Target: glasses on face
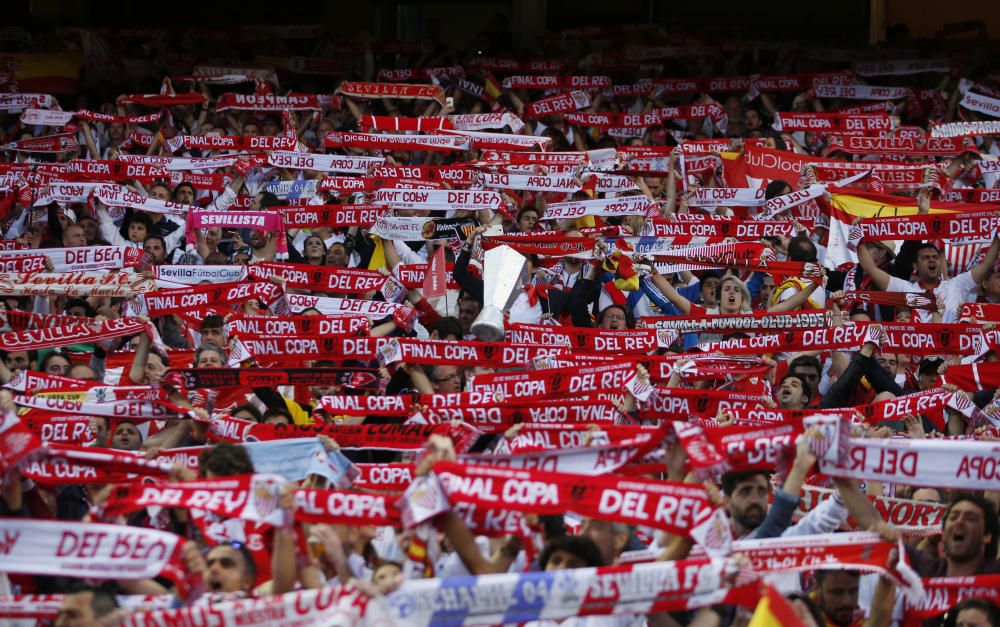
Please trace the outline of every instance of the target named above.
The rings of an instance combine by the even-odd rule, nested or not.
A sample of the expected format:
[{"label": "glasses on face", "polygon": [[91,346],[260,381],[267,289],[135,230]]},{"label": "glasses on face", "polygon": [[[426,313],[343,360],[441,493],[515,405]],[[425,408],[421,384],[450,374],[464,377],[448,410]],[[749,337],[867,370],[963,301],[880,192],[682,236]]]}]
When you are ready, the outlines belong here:
[{"label": "glasses on face", "polygon": [[435,382],[440,383],[448,381],[460,381],[460,373],[452,373],[442,378],[435,378]]}]

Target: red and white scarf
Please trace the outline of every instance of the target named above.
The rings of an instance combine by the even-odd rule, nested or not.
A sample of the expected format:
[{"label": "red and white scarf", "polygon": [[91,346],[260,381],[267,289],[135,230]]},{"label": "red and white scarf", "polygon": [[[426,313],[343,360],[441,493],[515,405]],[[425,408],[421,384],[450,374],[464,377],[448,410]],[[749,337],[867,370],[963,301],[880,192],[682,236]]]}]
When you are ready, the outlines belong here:
[{"label": "red and white scarf", "polygon": [[388,188],[379,190],[375,196],[373,203],[399,209],[439,210],[443,209],[476,211],[484,209],[497,209],[502,203],[501,194],[495,191],[435,190],[417,190]]},{"label": "red and white scarf", "polygon": [[384,98],[403,99],[432,100],[439,103],[443,108],[445,104],[445,94],[443,89],[437,85],[393,83],[351,82],[344,82],[337,88],[337,93],[352,97],[363,99],[380,99]]},{"label": "red and white scarf", "polygon": [[189,578],[180,561],[180,548],[184,539],[167,532],[130,526],[71,521],[40,520],[20,518],[0,519],[0,533],[3,537],[5,571],[22,574],[104,579],[146,579],[165,576],[180,586]]},{"label": "red and white scarf", "polygon": [[138,275],[121,272],[100,274],[80,272],[60,273],[44,273],[39,272],[27,274],[0,274],[0,294],[45,296],[44,295],[92,296],[106,296],[132,298],[137,295],[155,290],[156,286],[155,282]]},{"label": "red and white scarf", "polygon": [[279,207],[284,217],[284,224],[289,228],[316,228],[323,227],[340,228],[352,226],[371,227],[379,217],[390,210],[385,206],[360,204],[358,205],[319,205],[307,207]]},{"label": "red and white scarf", "polygon": [[1000,117],[1000,99],[994,98],[974,93],[969,89],[964,95],[959,104],[963,108],[985,114],[992,117]]},{"label": "red and white scarf", "polygon": [[910,89],[905,87],[890,87],[859,84],[851,85],[838,85],[827,84],[815,86],[814,91],[816,98],[833,98],[857,100],[895,100],[909,97],[912,93]]},{"label": "red and white scarf", "polygon": [[354,156],[316,154],[282,150],[272,150],[267,153],[267,162],[276,167],[327,172],[335,172],[351,174],[367,174],[372,167],[383,165],[386,159],[380,157]]},{"label": "red and white scarf", "polygon": [[294,111],[320,111],[322,107],[320,101],[315,94],[301,94],[292,93],[282,96],[271,94],[251,94],[221,93],[216,100],[216,111],[236,110],[241,111],[265,111],[269,112]]},{"label": "red and white scarf", "polygon": [[446,152],[468,150],[470,146],[469,142],[462,137],[451,135],[403,135],[358,133],[331,131],[323,137],[323,146],[327,148],[355,148],[369,150],[421,150]]},{"label": "red and white scarf", "polygon": [[639,216],[659,216],[659,205],[644,195],[633,195],[616,198],[606,198],[586,200],[578,200],[548,204],[539,220],[545,221],[580,218],[586,216],[594,216],[609,217],[634,215]]},{"label": "red and white scarf", "polygon": [[829,476],[871,480],[912,485],[959,489],[994,490],[1000,488],[1000,460],[994,443],[969,440],[914,440],[893,438],[889,439],[850,439],[847,455],[842,465],[820,460],[820,471]]}]

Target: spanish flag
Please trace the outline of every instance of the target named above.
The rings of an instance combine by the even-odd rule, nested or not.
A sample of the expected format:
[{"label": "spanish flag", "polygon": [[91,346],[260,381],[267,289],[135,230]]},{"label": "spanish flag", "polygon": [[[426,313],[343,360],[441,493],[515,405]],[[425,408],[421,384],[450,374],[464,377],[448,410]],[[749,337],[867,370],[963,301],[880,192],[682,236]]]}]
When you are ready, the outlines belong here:
[{"label": "spanish flag", "polygon": [[78,52],[43,52],[41,53],[28,53],[0,54],[0,64],[12,68],[14,79],[17,83],[19,91],[23,93],[43,93],[72,94],[76,92],[82,60]]},{"label": "spanish flag", "polygon": [[484,94],[483,99],[492,106],[497,102],[502,93],[502,85],[491,72],[487,71],[485,73],[485,81],[483,93]]},{"label": "spanish flag", "polygon": [[[916,199],[911,197],[853,191],[849,193],[832,193],[828,209],[830,217],[825,266],[831,269],[858,263],[856,253],[847,248],[851,224],[858,218],[871,218],[915,215],[919,213]],[[970,204],[932,200],[929,213],[948,213],[959,211],[976,210],[976,206]]]},{"label": "spanish flag", "polygon": [[772,586],[764,585],[764,592],[750,620],[748,627],[805,627],[789,602],[776,590]]}]

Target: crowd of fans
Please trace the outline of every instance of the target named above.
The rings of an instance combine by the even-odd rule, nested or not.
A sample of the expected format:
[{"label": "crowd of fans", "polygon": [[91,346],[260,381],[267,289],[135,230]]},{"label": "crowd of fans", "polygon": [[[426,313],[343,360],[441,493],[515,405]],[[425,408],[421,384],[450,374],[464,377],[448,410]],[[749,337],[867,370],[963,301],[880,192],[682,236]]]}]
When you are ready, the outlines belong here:
[{"label": "crowd of fans", "polygon": [[[15,62],[0,70],[4,160],[0,165],[0,471],[0,621],[52,621],[55,625],[194,624],[209,613],[226,624],[316,624],[745,625],[1000,625],[1000,472],[996,322],[1000,320],[999,193],[1000,78],[981,24],[948,25],[933,41],[912,41],[896,30],[893,43],[869,49],[687,35],[657,26],[576,28],[541,39],[533,50],[512,50],[502,18],[457,51],[430,35],[420,43],[336,38],[308,27],[181,31],[71,29],[26,37],[12,53],[75,53],[83,61],[76,94],[25,93]],[[107,547],[111,525],[135,528],[132,543],[175,542],[164,555]]]}]

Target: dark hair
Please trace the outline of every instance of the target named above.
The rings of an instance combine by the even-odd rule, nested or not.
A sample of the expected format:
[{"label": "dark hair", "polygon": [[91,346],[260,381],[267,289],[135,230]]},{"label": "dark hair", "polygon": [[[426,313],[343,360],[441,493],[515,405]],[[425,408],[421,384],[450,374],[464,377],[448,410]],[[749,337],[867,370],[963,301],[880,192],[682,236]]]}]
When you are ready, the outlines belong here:
[{"label": "dark hair", "polygon": [[37,362],[38,355],[38,351],[34,349],[27,350],[0,350],[0,359],[6,359],[9,355],[14,353],[25,352],[29,358],[29,362],[33,361]]},{"label": "dark hair", "polygon": [[253,420],[258,423],[262,421],[262,416],[260,411],[254,406],[250,404],[245,404],[233,408],[228,412],[231,416],[238,412],[242,411],[250,414],[253,416]]},{"label": "dark hair", "polygon": [[173,196],[176,197],[177,190],[178,190],[182,187],[187,187],[191,189],[192,193],[196,195],[197,191],[194,186],[194,185],[186,181],[179,182],[173,191]]},{"label": "dark hair", "polygon": [[921,361],[918,367],[918,377],[930,374],[937,375],[939,367],[945,362],[941,357],[928,357],[921,360]]},{"label": "dark hair", "polygon": [[786,181],[779,179],[774,179],[765,187],[765,198],[769,200],[775,197],[782,195],[786,187],[792,187]]},{"label": "dark hair", "polygon": [[721,478],[721,484],[722,490],[725,495],[731,495],[738,485],[750,480],[758,475],[769,479],[771,473],[761,470],[744,470],[740,471],[730,471],[723,474]]},{"label": "dark hair", "polygon": [[808,355],[799,355],[790,361],[788,365],[788,370],[790,373],[795,371],[797,368],[802,367],[814,368],[818,374],[822,374],[822,367],[819,359],[814,356]]},{"label": "dark hair", "polygon": [[812,397],[812,389],[802,377],[793,373],[789,373],[782,377],[778,384],[778,388],[788,379],[793,379],[799,380],[803,391],[803,396],[810,401]]},{"label": "dark hair", "polygon": [[86,317],[93,317],[97,315],[96,311],[86,300],[79,298],[74,298],[66,302],[63,308],[63,312],[75,307],[80,307],[84,308]]},{"label": "dark hair", "polygon": [[167,251],[167,247],[166,243],[165,238],[160,235],[155,233],[151,233],[144,239],[144,244],[149,242],[151,240],[159,240],[163,247],[165,251]]},{"label": "dark hair", "polygon": [[261,197],[259,205],[262,209],[276,206],[280,206],[284,204],[274,193],[264,191],[260,193]]},{"label": "dark hair", "polygon": [[[797,600],[805,604],[810,614],[818,626],[819,625],[824,625],[825,623],[821,610],[813,599],[806,594],[800,592],[796,592],[785,595],[789,601],[793,601]],[[817,574],[822,571],[816,571]]]},{"label": "dark hair", "polygon": [[967,609],[975,609],[981,611],[986,614],[991,627],[1000,627],[1000,610],[990,599],[978,597],[972,597],[964,600],[950,608],[946,614],[941,627],[955,627],[958,616],[961,612]]},{"label": "dark hair", "polygon": [[817,250],[815,245],[806,235],[799,235],[790,239],[788,243],[788,257],[790,261],[807,262],[817,262]]},{"label": "dark hair", "polygon": [[225,265],[229,263],[228,257],[222,252],[217,251],[211,253],[205,257],[203,261],[204,265]]},{"label": "dark hair", "polygon": [[518,212],[516,221],[519,221],[526,212],[533,212],[537,215],[541,215],[541,213],[537,207],[533,205],[527,205]]},{"label": "dark hair", "polygon": [[627,328],[632,329],[635,327],[635,319],[631,308],[624,304],[620,305],[616,304],[612,304],[601,310],[598,316],[598,325],[602,322],[608,310],[615,308],[622,310],[624,314]]},{"label": "dark hair", "polygon": [[814,571],[813,576],[817,586],[821,585],[823,581],[830,572],[840,572],[856,577],[860,577],[861,575],[860,571],[854,570],[844,569],[826,570],[821,569]]},{"label": "dark hair", "polygon": [[269,418],[273,416],[281,416],[287,419],[289,425],[294,424],[294,420],[291,414],[287,409],[276,407],[267,409],[263,414],[260,422],[264,422]]},{"label": "dark hair", "polygon": [[439,338],[443,339],[450,335],[454,336],[460,339],[465,335],[458,319],[452,316],[447,316],[439,319],[432,327],[432,331],[437,331]]},{"label": "dark hair", "polygon": [[592,539],[584,536],[564,535],[551,538],[541,553],[539,559],[539,568],[544,571],[546,566],[554,551],[560,550],[570,553],[584,561],[587,567],[596,567],[604,565],[600,550]]},{"label": "dark hair", "polygon": [[781,150],[787,150],[787,145],[784,139],[779,132],[773,131],[769,131],[764,134],[766,138],[772,138],[775,143],[776,149]]},{"label": "dark hair", "polygon": [[987,560],[995,559],[1000,541],[1000,519],[996,508],[993,502],[978,494],[970,493],[961,493],[954,496],[942,519],[942,532],[953,507],[962,502],[970,502],[977,506],[983,513],[984,521],[984,534],[990,535],[990,541],[986,544],[984,554]]},{"label": "dark hair", "polygon": [[476,297],[472,294],[466,291],[462,291],[459,296],[458,300],[460,301],[464,300],[476,302],[480,309],[483,307],[483,303],[482,299]]},{"label": "dark hair", "polygon": [[555,514],[553,515],[539,515],[538,518],[544,538],[551,539],[558,536],[568,535],[565,526],[563,514]]},{"label": "dark hair", "polygon": [[940,249],[936,245],[929,241],[924,241],[919,243],[916,247],[914,251],[914,260],[919,255],[920,251],[928,248],[933,250],[940,255]]},{"label": "dark hair", "polygon": [[223,328],[225,324],[225,321],[224,317],[218,314],[208,314],[202,321],[201,326],[202,332],[206,329],[210,329]]},{"label": "dark hair", "polygon": [[53,351],[46,354],[39,365],[39,370],[44,372],[52,358],[59,357],[65,359],[68,363],[68,364],[72,365],[72,361],[70,360],[69,356],[59,351]]},{"label": "dark hair", "polygon": [[253,463],[246,449],[240,445],[225,442],[221,442],[201,453],[199,464],[199,475],[205,477],[209,471],[216,477],[231,476],[254,473]]},{"label": "dark hair", "polygon": [[134,212],[129,215],[124,226],[126,232],[133,223],[140,223],[145,226],[148,235],[149,234],[153,233],[153,223],[151,218],[145,213]]},{"label": "dark hair", "polygon": [[221,542],[212,548],[223,547],[231,548],[240,553],[244,561],[247,574],[251,575],[252,580],[255,582],[257,578],[257,565],[252,552],[247,547],[243,542],[233,541],[229,542]]}]

